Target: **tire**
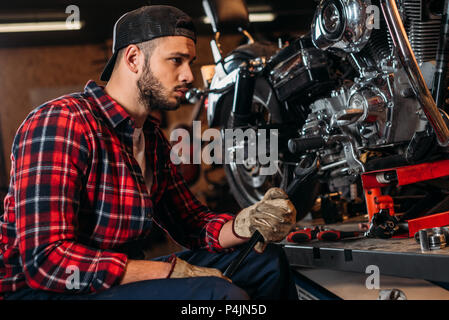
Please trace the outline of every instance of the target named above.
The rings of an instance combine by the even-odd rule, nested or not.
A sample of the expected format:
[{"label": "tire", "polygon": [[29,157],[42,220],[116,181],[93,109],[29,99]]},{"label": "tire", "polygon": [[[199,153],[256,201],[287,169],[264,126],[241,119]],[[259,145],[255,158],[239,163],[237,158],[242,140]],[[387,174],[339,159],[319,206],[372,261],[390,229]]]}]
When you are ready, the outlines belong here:
[{"label": "tire", "polygon": [[[272,187],[277,187],[286,190],[293,177],[293,172],[294,166],[290,165],[284,165],[280,158],[278,172],[270,176],[262,176],[257,174],[257,164],[255,167],[247,166],[233,162],[224,164],[224,171],[232,194],[238,204],[241,208],[245,208],[261,200],[266,191]],[[261,119],[269,119],[270,121],[263,124],[281,124],[282,120],[277,102],[266,104],[266,96],[269,95],[271,88],[262,80],[256,82],[252,106],[253,114],[264,115],[257,117]],[[313,181],[308,181],[298,190],[295,201],[297,212],[297,220],[301,220],[310,210],[314,204],[319,191],[319,183],[317,179],[313,179]],[[223,129],[233,129],[230,123],[230,116],[232,109],[233,93],[228,93],[223,99],[223,104],[221,109],[220,126]],[[228,152],[225,148],[225,143],[223,143],[223,153]],[[259,164],[259,171],[261,167]]]},{"label": "tire", "polygon": [[[261,200],[266,191],[272,187],[279,187],[284,190],[286,190],[293,177],[294,166],[290,165],[284,165],[280,158],[278,170],[274,175],[268,176],[257,175],[257,167],[256,169],[233,162],[224,164],[224,169],[231,193],[241,208],[247,207]],[[281,107],[271,86],[264,78],[257,78],[255,85],[252,107],[252,113],[255,117],[253,125],[258,128],[260,125],[275,124],[282,124],[284,121],[281,111]],[[308,181],[306,185],[297,191],[299,201],[295,201],[297,212],[297,220],[301,220],[310,210],[313,205],[318,194],[319,186],[318,179],[312,181]],[[218,125],[223,129],[233,129],[230,120],[234,91],[225,94],[221,100],[218,117]],[[248,46],[244,46],[245,54],[248,56],[252,48],[254,57],[265,55],[274,47],[267,48],[259,45],[255,47]],[[238,67],[239,62],[230,64],[228,66]],[[225,143],[223,143],[223,152],[228,152],[225,148]],[[233,53],[240,51],[238,47]]]},{"label": "tire", "polygon": [[[231,191],[239,205],[243,208],[248,206],[262,199],[263,195],[270,187],[275,186],[286,187],[287,182],[277,173],[272,176],[251,175],[251,171],[254,171],[243,165],[232,162],[233,163],[225,163],[224,168]],[[221,128],[228,129],[234,129],[230,124],[230,116],[232,109],[232,104],[233,94],[231,93],[224,97],[222,110],[223,116],[219,118],[223,121],[220,124]],[[260,91],[260,85],[256,85],[255,92],[253,98],[253,111],[255,114],[257,109],[264,108],[266,113],[270,113],[267,108]],[[223,142],[223,148],[224,152],[229,152],[225,149],[225,145]],[[275,122],[279,123],[279,119],[277,118]],[[249,182],[250,179],[252,183]]]}]

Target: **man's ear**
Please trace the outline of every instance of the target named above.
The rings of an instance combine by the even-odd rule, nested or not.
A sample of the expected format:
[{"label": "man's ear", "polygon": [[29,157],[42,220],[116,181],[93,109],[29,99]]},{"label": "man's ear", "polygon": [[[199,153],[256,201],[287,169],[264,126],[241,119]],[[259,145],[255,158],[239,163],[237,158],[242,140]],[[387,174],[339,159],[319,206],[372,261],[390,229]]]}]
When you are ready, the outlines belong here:
[{"label": "man's ear", "polygon": [[144,56],[143,52],[135,45],[133,44],[126,47],[123,56],[124,63],[127,68],[134,74],[138,74],[140,69],[143,67],[144,63]]}]

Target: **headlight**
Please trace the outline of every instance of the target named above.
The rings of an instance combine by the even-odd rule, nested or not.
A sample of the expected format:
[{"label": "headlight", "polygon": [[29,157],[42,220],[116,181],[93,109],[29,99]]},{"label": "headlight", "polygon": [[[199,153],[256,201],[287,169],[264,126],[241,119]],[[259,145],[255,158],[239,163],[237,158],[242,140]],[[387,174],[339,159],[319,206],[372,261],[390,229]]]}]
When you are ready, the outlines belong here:
[{"label": "headlight", "polygon": [[330,2],[329,2],[323,7],[322,12],[322,22],[324,30],[329,34],[333,34],[337,32],[340,28],[342,25],[343,19],[342,14],[337,7],[336,3]]},{"label": "headlight", "polygon": [[370,5],[370,1],[356,0],[322,0],[317,8],[312,26],[312,40],[315,46],[320,49],[325,50],[330,48],[335,49],[339,49],[348,52],[359,52],[365,45],[369,39],[372,28],[368,28],[369,16],[367,10]]}]

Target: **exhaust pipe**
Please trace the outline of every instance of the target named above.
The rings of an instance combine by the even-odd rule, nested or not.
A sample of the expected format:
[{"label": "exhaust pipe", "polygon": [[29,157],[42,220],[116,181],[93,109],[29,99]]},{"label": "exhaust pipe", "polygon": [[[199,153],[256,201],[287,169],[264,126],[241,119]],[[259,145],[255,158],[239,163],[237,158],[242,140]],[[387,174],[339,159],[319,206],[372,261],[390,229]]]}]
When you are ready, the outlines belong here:
[{"label": "exhaust pipe", "polygon": [[394,44],[397,50],[399,58],[407,74],[413,90],[428,120],[435,132],[439,145],[444,147],[449,144],[449,130],[426,84],[410,44],[396,4],[395,0],[381,0],[381,7]]}]

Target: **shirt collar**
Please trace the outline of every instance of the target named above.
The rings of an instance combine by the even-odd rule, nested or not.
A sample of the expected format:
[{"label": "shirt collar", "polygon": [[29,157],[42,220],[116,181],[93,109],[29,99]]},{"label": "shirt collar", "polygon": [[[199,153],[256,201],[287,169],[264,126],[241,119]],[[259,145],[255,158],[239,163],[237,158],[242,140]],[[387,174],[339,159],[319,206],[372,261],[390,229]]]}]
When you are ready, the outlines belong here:
[{"label": "shirt collar", "polygon": [[[86,85],[84,89],[84,93],[88,96],[92,97],[103,112],[106,118],[111,124],[115,128],[121,123],[126,120],[131,120],[132,127],[134,127],[134,122],[130,116],[124,108],[104,91],[104,87],[97,85],[95,81],[89,80]],[[144,123],[144,127],[150,124],[159,125],[160,121],[156,118],[150,115],[149,115]]]}]

